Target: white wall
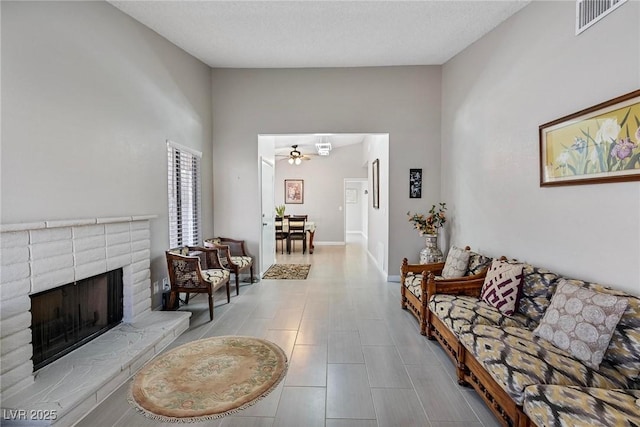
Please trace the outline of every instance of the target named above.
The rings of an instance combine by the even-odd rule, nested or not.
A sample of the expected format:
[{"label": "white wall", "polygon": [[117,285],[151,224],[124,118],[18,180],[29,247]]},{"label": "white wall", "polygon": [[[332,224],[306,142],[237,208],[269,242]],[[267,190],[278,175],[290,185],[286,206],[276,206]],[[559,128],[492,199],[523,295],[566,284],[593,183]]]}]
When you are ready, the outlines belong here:
[{"label": "white wall", "polygon": [[[156,214],[159,218],[151,222],[151,277],[154,282],[167,274],[164,252],[168,244],[166,139],[171,140],[203,152],[202,201],[204,234],[209,235],[212,229],[211,118],[210,68],[105,2],[6,2],[2,1],[2,128],[1,215],[3,224],[34,221]],[[157,295],[154,306],[160,301]]]},{"label": "white wall", "polygon": [[640,2],[629,2],[579,36],[574,35],[575,2],[533,2],[528,6],[443,66],[442,168],[443,172],[442,192],[453,216],[449,228],[453,244],[466,245],[491,255],[508,255],[572,277],[597,281],[640,295],[640,182],[540,188],[538,167],[538,125],[640,88]]},{"label": "white wall", "polygon": [[307,214],[310,220],[314,221],[317,228],[314,238],[314,242],[344,242],[344,181],[345,177],[366,177],[367,171],[361,166],[360,157],[361,149],[360,144],[338,148],[334,148],[329,157],[315,156],[299,165],[290,165],[285,159],[281,159],[276,162],[275,173],[275,201],[276,205],[284,204],[284,179],[304,179],[304,187],[303,204],[285,204],[285,215],[300,215]]},{"label": "white wall", "polygon": [[406,191],[390,193],[388,201],[392,208],[389,214],[391,239],[388,249],[392,273],[399,274],[399,267],[403,256],[416,257],[424,242],[406,221],[406,212],[440,199],[440,115],[441,67],[437,66],[322,69],[212,69],[214,182],[214,230],[216,234],[223,234],[247,240],[252,254],[257,256],[260,231],[260,212],[256,159],[257,155],[256,134],[267,134],[336,132],[341,133],[389,133],[389,185],[393,188],[407,188],[409,168],[421,167],[426,171],[423,204],[410,200]]},{"label": "white wall", "polygon": [[[386,275],[395,276],[395,265],[390,257],[390,242],[391,238],[390,229],[399,228],[400,224],[392,224],[390,220],[391,214],[396,207],[389,203],[391,196],[399,184],[391,185],[390,172],[390,137],[386,135],[368,135],[364,142],[366,148],[368,168],[368,189],[369,193],[368,214],[367,248],[377,264],[379,269]],[[374,178],[372,174],[374,160],[379,160],[379,208],[373,208],[373,201],[374,197],[373,188]],[[392,187],[394,191],[390,191]]]}]

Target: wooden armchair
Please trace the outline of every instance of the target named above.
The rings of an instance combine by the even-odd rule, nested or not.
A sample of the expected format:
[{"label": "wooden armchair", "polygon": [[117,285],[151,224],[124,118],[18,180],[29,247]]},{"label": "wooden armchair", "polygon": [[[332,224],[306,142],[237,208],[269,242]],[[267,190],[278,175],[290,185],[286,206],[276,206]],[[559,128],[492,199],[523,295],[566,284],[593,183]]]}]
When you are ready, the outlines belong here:
[{"label": "wooden armchair", "polygon": [[[227,299],[230,303],[230,294],[229,281],[230,275],[229,270],[223,267],[219,259],[218,249],[209,248],[184,246],[166,251],[166,256],[171,289],[169,307],[174,307],[176,299],[181,292],[186,294],[185,304],[188,304],[190,293],[208,293],[208,299],[210,320],[213,320],[214,302],[213,292],[226,284]],[[202,268],[200,254],[204,255],[206,262],[206,269]]]},{"label": "wooden armchair", "polygon": [[[429,326],[431,319],[428,307],[431,297],[437,293],[444,293],[458,295],[466,295],[479,297],[480,293],[491,259],[472,252],[473,262],[471,259],[465,276],[456,278],[444,279],[441,275],[446,262],[427,264],[409,264],[407,258],[403,259],[401,270],[401,307],[410,311],[418,320],[420,327],[420,333],[432,340],[431,331]],[[471,250],[467,245],[464,250]]]},{"label": "wooden armchair", "polygon": [[235,276],[236,294],[239,295],[239,273],[250,271],[250,282],[253,282],[253,259],[246,249],[245,240],[239,240],[223,237],[204,239],[204,246],[218,249],[220,252],[220,258],[223,265],[230,270]]}]

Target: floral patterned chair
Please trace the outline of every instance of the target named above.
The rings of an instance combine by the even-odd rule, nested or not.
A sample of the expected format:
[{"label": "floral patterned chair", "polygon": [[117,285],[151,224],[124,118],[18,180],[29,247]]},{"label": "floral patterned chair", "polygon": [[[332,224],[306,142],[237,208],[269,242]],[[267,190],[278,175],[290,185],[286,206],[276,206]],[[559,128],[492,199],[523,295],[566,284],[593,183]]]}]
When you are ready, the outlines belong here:
[{"label": "floral patterned chair", "polygon": [[220,258],[224,266],[230,270],[235,275],[236,293],[239,296],[239,277],[240,273],[249,271],[251,283],[253,280],[253,259],[246,249],[245,241],[222,237],[217,237],[203,240],[205,247],[218,249],[220,253]]},{"label": "floral patterned chair", "polygon": [[[219,257],[218,250],[214,248],[209,248],[186,246],[166,250],[166,256],[171,288],[169,307],[173,307],[179,293],[186,293],[185,303],[188,304],[190,293],[207,293],[208,297],[210,320],[214,318],[214,292],[226,284],[227,301],[230,302],[230,292],[229,283],[230,271],[221,264]],[[205,262],[205,270],[202,267],[203,258]]]}]

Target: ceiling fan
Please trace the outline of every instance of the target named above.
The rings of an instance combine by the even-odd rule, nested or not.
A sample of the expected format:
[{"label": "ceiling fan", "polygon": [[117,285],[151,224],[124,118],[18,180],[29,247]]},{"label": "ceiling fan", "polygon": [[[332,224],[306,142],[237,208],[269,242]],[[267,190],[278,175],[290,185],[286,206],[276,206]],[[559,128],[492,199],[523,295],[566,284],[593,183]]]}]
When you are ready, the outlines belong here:
[{"label": "ceiling fan", "polygon": [[290,152],[288,156],[282,156],[284,157],[288,157],[288,163],[291,164],[300,165],[303,159],[304,160],[310,160],[310,156],[308,155],[303,154],[297,149],[298,145],[292,145],[293,150],[291,151]]}]

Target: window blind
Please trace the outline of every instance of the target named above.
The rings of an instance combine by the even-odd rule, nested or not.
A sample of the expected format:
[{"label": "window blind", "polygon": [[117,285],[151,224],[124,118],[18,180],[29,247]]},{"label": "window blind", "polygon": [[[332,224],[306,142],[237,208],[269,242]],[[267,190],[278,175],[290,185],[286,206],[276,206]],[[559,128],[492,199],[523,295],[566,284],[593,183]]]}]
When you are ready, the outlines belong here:
[{"label": "window blind", "polygon": [[168,140],[167,145],[168,171],[168,202],[169,224],[169,243],[171,248],[187,245],[200,245],[201,182],[200,171],[201,153],[195,151]]}]

